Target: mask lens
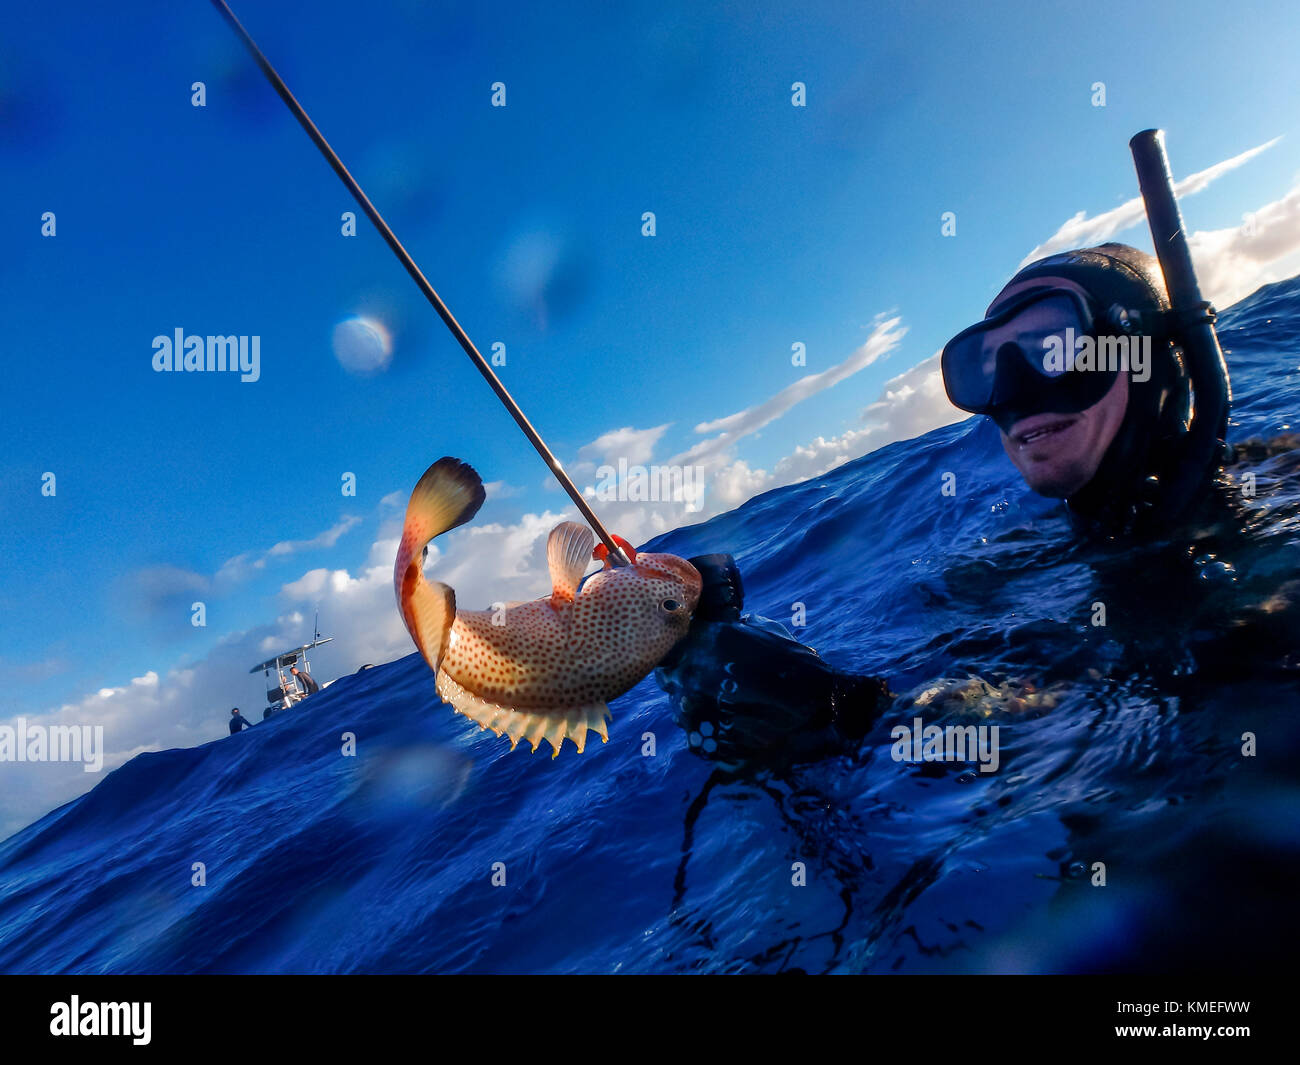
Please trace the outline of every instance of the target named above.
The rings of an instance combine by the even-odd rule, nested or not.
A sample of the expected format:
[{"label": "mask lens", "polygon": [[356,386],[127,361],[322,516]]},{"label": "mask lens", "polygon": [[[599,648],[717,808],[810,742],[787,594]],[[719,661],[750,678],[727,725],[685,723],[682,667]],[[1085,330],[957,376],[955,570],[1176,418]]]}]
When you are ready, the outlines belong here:
[{"label": "mask lens", "polygon": [[998,354],[1009,345],[1018,349],[1028,368],[1045,379],[1057,379],[1063,376],[1073,351],[1073,339],[1088,333],[1092,325],[1092,318],[1081,296],[1071,291],[1046,289],[1028,293],[982,322],[958,334],[943,350],[941,364],[946,390],[951,401],[961,409],[982,413],[990,404],[998,371]]},{"label": "mask lens", "polygon": [[1072,353],[1074,337],[1086,333],[1090,323],[1083,319],[1075,302],[1064,294],[1058,294],[1035,302],[1007,323],[1004,329],[1014,331],[1016,342],[1034,370],[1048,378],[1056,378],[1065,372],[1066,360],[1062,358],[1051,358],[1052,354]]}]

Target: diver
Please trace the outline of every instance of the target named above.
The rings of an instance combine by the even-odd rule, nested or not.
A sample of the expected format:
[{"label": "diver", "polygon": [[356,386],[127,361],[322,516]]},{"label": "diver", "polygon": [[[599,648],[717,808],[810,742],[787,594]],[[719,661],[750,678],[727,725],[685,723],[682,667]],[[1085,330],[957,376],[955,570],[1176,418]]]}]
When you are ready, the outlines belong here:
[{"label": "diver", "polygon": [[1230,454],[1224,443],[1230,393],[1226,367],[1216,342],[1211,351],[1192,343],[1193,329],[1214,319],[1208,303],[1187,312],[1172,311],[1157,259],[1125,244],[1110,243],[1042,258],[1016,273],[991,303],[983,320],[957,334],[942,350],[941,365],[947,397],[960,409],[986,416],[997,425],[1005,452],[1028,486],[1040,495],[1063,499],[1075,527],[1086,536],[1112,539],[1161,533],[1189,517],[1206,498]]},{"label": "diver", "polygon": [[[1158,133],[1144,130],[1130,142],[1159,260],[1117,242],[1048,256],[1023,268],[1003,287],[981,321],[957,334],[943,349],[941,363],[945,389],[954,406],[989,417],[997,426],[1007,455],[1033,491],[1063,500],[1080,535],[1110,541],[1162,534],[1225,502],[1224,466],[1235,457],[1225,440],[1231,394],[1226,365],[1214,329],[1215,311],[1200,295]],[[705,583],[692,629],[655,671],[693,750],[724,765],[778,765],[849,747],[886,708],[892,693],[881,679],[839,674],[772,622],[739,613],[743,602],[739,573],[730,555],[692,558]],[[1052,694],[972,678],[953,689],[935,688],[938,700],[992,699],[1013,706],[1051,705]],[[1293,636],[1273,623],[1280,641]],[[1281,612],[1270,604],[1260,617]]]},{"label": "diver", "polygon": [[[1180,312],[1172,309],[1164,280],[1178,269],[1127,245],[1110,243],[1042,258],[1019,271],[994,299],[982,321],[956,335],[943,349],[941,364],[947,396],[961,409],[986,416],[998,427],[1003,449],[1030,489],[1043,496],[1063,499],[1074,527],[1083,537],[1121,545],[1125,554],[1093,560],[1104,588],[1132,614],[1164,599],[1180,603],[1143,651],[1151,657],[1166,636],[1192,653],[1199,679],[1232,674],[1249,660],[1252,670],[1295,672],[1300,638],[1300,580],[1270,563],[1256,579],[1223,561],[1231,575],[1217,588],[1197,566],[1218,560],[1250,560],[1258,550],[1243,492],[1247,468],[1276,458],[1275,476],[1296,465],[1295,434],[1228,445],[1225,440],[1231,396],[1227,368],[1213,333],[1214,310],[1205,302]],[[1085,355],[1073,367],[1051,357],[1070,348]]]},{"label": "diver", "polygon": [[[960,408],[989,416],[999,427],[1004,450],[1032,490],[1065,500],[1076,526],[1084,533],[1114,537],[1179,519],[1204,495],[1222,463],[1226,405],[1197,411],[1197,417],[1215,417],[1207,444],[1192,432],[1191,400],[1227,383],[1221,355],[1217,360],[1218,382],[1193,386],[1156,260],[1129,246],[1111,244],[1047,257],[1022,269],[1000,292],[982,321],[958,334],[943,350],[942,369],[949,398]],[[839,674],[774,622],[741,614],[743,595],[739,572],[728,554],[691,559],[705,583],[691,631],[655,672],[693,749],[721,764],[785,765],[818,758],[864,735],[892,696],[882,679]],[[979,681],[939,693],[940,701],[1004,696]],[[1092,348],[1090,361],[1073,357]]]},{"label": "diver", "polygon": [[304,697],[315,693],[320,690],[319,684],[305,671],[299,670],[296,666],[292,666],[290,672],[302,687]]},{"label": "diver", "polygon": [[237,734],[244,728],[251,728],[253,723],[241,715],[238,707],[234,707],[231,712],[231,717],[229,721],[229,731],[231,735]]},{"label": "diver", "polygon": [[[1207,494],[1225,459],[1226,403],[1212,404],[1207,397],[1228,391],[1222,355],[1195,363],[1180,344],[1179,318],[1171,311],[1156,260],[1129,246],[1107,245],[1050,256],[1023,268],[1003,287],[982,321],[958,334],[943,350],[942,370],[949,399],[961,409],[988,416],[997,424],[1005,452],[1033,491],[1064,500],[1076,528],[1084,535],[1111,538],[1159,530],[1188,515]],[[766,766],[816,758],[864,734],[891,697],[883,680],[837,674],[813,651],[797,643],[775,623],[743,615],[740,576],[730,555],[690,559],[704,578],[704,590],[691,632],[655,672],[693,749],[721,763],[747,761]],[[938,695],[940,701],[1013,698],[975,679]]]}]

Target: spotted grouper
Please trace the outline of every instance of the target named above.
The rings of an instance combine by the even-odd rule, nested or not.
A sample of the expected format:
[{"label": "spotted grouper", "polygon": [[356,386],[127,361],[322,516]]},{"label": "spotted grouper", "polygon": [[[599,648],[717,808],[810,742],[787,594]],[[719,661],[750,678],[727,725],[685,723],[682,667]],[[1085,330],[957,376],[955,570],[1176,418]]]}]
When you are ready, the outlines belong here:
[{"label": "spotted grouper", "polygon": [[415,644],[436,676],[437,693],[457,711],[498,735],[509,735],[512,750],[521,738],[530,741],[533,751],[546,739],[557,756],[566,736],[583,752],[589,728],[607,741],[608,702],[644,678],[686,633],[701,593],[701,576],[690,563],[674,555],[627,552],[633,563],[596,572],[578,589],[593,554],[594,535],[587,527],[566,520],[550,533],[546,550],[553,591],[549,596],[488,611],[458,610],[452,587],[424,580],[423,550],[433,538],[472,519],[485,499],[481,479],[469,465],[452,458],[441,458],[424,473],[411,495],[394,570],[395,589],[402,616]]}]

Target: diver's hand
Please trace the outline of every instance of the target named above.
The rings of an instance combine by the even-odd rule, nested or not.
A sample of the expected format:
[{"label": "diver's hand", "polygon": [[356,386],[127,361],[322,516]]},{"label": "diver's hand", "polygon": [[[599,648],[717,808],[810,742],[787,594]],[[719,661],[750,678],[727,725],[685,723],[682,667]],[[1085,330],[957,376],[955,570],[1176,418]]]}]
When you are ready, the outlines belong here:
[{"label": "diver's hand", "polygon": [[723,765],[775,767],[813,759],[845,749],[867,732],[892,694],[881,679],[837,672],[812,649],[798,642],[778,623],[742,612],[744,595],[740,572],[731,555],[713,554],[688,559],[704,580],[700,598],[689,632],[660,663],[654,677],[673,701],[676,722],[682,727],[692,750]]},{"label": "diver's hand", "polygon": [[746,617],[734,622],[703,622],[696,625],[655,673],[656,680],[673,701],[676,722],[685,730],[690,747],[701,755],[726,764],[774,767],[813,760],[848,748],[866,734],[892,696],[881,679],[836,672],[817,653],[759,619]]}]

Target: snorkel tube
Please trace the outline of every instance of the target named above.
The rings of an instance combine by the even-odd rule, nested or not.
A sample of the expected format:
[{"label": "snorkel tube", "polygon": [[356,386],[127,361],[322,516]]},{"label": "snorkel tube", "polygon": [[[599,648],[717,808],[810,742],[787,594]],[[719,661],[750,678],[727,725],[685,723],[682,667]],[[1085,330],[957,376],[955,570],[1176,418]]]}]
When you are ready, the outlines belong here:
[{"label": "snorkel tube", "polygon": [[1193,409],[1182,461],[1172,473],[1171,482],[1161,486],[1167,508],[1183,508],[1196,496],[1210,472],[1223,461],[1231,392],[1227,369],[1214,325],[1215,309],[1201,296],[1175,195],[1162,130],[1150,129],[1138,133],[1129,141],[1157,257],[1165,279],[1173,319],[1193,392]]}]

